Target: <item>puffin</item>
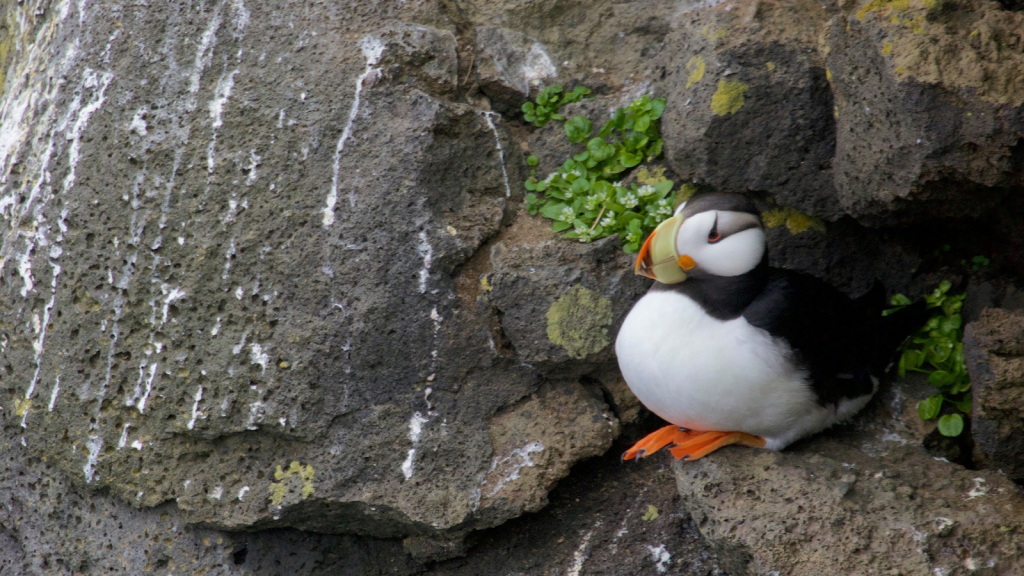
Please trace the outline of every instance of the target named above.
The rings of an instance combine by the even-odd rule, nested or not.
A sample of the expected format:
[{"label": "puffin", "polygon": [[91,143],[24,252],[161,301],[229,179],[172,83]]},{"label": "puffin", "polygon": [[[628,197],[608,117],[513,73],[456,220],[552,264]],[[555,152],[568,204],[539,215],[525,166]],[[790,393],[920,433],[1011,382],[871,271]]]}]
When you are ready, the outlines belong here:
[{"label": "puffin", "polygon": [[641,439],[622,455],[624,460],[647,456],[670,444],[670,453],[679,460],[696,460],[724,446],[734,444],[776,450],[852,417],[868,403],[902,341],[927,321],[926,303],[919,301],[883,317],[887,297],[879,281],[863,296],[853,299],[826,282],[803,273],[768,266],[765,231],[758,210],[747,197],[726,192],[699,195],[679,206],[645,241],[636,259],[635,272],[656,281],[629,311],[617,335],[615,349],[621,373],[634,394],[650,410],[670,424]]}]

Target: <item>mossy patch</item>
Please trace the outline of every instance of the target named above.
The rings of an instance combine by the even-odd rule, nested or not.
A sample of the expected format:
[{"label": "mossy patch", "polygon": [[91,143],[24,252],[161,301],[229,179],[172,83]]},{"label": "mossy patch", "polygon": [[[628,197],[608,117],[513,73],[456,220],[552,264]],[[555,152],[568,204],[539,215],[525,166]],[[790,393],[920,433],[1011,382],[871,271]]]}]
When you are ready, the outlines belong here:
[{"label": "mossy patch", "polygon": [[783,207],[762,213],[762,220],[767,227],[771,228],[785,225],[792,235],[798,234],[810,230],[815,230],[824,233],[826,230],[824,223],[819,219],[802,213],[790,207]]},{"label": "mossy patch", "polygon": [[645,166],[639,168],[636,174],[636,178],[639,183],[642,184],[654,186],[667,180],[667,179],[664,175],[666,169],[663,167],[658,167],[651,170]]},{"label": "mossy patch", "polygon": [[280,506],[288,492],[288,484],[294,483],[294,481],[288,483],[288,479],[294,477],[301,479],[300,499],[304,500],[316,492],[313,484],[314,472],[312,465],[303,466],[297,461],[292,461],[287,470],[283,470],[281,466],[278,466],[274,475],[276,482],[270,484],[268,497],[273,505]]},{"label": "mossy patch", "polygon": [[712,96],[711,105],[711,110],[716,114],[720,116],[724,116],[728,114],[734,114],[742,108],[745,102],[744,95],[750,86],[740,81],[731,81],[719,80],[718,87],[716,93]]},{"label": "mossy patch", "polygon": [[689,72],[688,80],[685,87],[689,88],[702,79],[706,69],[706,65],[703,59],[699,56],[692,57],[687,63],[686,67]]},{"label": "mossy patch", "polygon": [[567,293],[557,299],[547,312],[547,333],[550,340],[566,350],[570,358],[582,359],[603,349],[610,343],[607,330],[612,320],[612,305],[609,299],[601,297],[599,292],[590,290],[580,285],[576,285]]}]

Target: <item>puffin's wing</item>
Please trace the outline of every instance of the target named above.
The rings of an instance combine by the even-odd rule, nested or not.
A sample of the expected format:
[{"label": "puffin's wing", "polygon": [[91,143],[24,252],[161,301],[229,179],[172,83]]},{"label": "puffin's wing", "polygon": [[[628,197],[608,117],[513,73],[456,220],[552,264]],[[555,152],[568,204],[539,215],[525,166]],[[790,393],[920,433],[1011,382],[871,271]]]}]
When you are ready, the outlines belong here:
[{"label": "puffin's wing", "polygon": [[794,351],[797,361],[808,370],[812,387],[822,405],[834,404],[845,398],[855,398],[873,393],[874,387],[871,377],[877,363],[881,309],[876,311],[866,302],[877,300],[876,294],[855,301],[827,283],[807,275],[791,271],[773,269],[767,287],[742,314],[751,325],[764,329],[774,337],[784,339]]}]

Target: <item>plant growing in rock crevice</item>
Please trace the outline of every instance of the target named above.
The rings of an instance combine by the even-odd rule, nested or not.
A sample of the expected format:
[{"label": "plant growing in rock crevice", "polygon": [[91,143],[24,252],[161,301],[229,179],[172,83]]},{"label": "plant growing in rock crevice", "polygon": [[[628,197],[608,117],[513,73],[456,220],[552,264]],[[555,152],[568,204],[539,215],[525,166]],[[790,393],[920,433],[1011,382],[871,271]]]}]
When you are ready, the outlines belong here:
[{"label": "plant growing in rock crevice", "polygon": [[[617,109],[594,137],[592,121],[584,116],[575,116],[565,121],[564,130],[569,141],[575,144],[585,143],[585,149],[566,160],[562,166],[540,181],[534,171],[524,185],[530,193],[525,197],[529,214],[538,214],[555,221],[551,229],[566,238],[587,242],[618,234],[627,253],[635,253],[646,236],[660,223],[672,214],[676,199],[673,182],[664,178],[660,172],[636,171],[636,182],[627,183],[627,177],[642,163],[652,161],[661,155],[663,146],[657,124],[665,109],[665,99],[654,99],[644,94],[624,108]],[[530,119],[529,103],[522,108]],[[538,97],[538,104],[530,110],[539,110],[540,101]],[[532,156],[528,161],[531,165],[536,163]]]},{"label": "plant growing in rock crevice", "polygon": [[[898,366],[898,375],[903,378],[909,370],[928,374],[928,381],[940,391],[918,403],[918,415],[926,421],[938,417],[938,428],[941,434],[950,437],[960,436],[964,428],[963,414],[970,414],[971,408],[970,381],[964,360],[962,341],[963,332],[960,312],[965,295],[950,295],[951,282],[944,281],[924,299],[932,313],[927,323],[907,340],[903,347]],[[900,307],[911,304],[911,300],[902,294],[892,296],[891,305],[898,307],[885,311],[890,313]],[[944,404],[952,406],[957,412],[939,416]]]}]

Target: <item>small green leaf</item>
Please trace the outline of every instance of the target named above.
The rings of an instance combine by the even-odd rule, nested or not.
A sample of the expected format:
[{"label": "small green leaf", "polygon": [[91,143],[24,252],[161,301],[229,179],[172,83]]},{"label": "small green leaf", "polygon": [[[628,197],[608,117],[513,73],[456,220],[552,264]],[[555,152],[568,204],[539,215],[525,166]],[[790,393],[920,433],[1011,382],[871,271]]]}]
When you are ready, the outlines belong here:
[{"label": "small green leaf", "polygon": [[572,227],[570,223],[559,221],[555,221],[552,226],[552,230],[555,232],[559,232],[563,231]]},{"label": "small green leaf", "polygon": [[960,414],[947,414],[938,419],[938,428],[941,434],[948,437],[955,437],[960,435],[964,428],[964,421]]},{"label": "small green leaf", "polygon": [[563,210],[568,207],[565,203],[557,203],[549,202],[542,207],[540,211],[543,216],[550,219],[558,220],[561,215]]},{"label": "small green leaf", "polygon": [[649,116],[643,116],[634,123],[633,129],[640,133],[642,133],[646,131],[650,125],[651,120]]},{"label": "small green leaf", "polygon": [[666,98],[659,98],[654,100],[651,104],[651,116],[653,120],[660,119],[665,109],[666,105]]},{"label": "small green leaf", "polygon": [[574,116],[564,124],[564,130],[570,142],[575,143],[581,143],[591,135],[592,131],[592,124],[590,120],[582,116]]},{"label": "small green leaf", "polygon": [[529,166],[534,166],[538,165],[539,162],[537,157],[536,156],[531,154],[532,155],[527,156],[526,160],[526,164]]},{"label": "small green leaf", "polygon": [[935,418],[939,413],[941,409],[943,398],[941,394],[937,394],[919,402],[917,406],[919,415],[924,420],[929,420]]}]

